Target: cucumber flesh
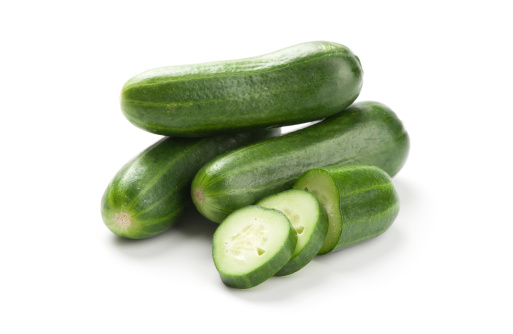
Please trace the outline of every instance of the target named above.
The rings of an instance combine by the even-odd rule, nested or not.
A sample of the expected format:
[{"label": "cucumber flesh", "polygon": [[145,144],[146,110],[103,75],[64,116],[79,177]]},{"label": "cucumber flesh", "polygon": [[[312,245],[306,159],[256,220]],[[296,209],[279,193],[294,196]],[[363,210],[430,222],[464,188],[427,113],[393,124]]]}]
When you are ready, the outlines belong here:
[{"label": "cucumber flesh", "polygon": [[299,270],[308,264],[318,253],[325,239],[328,229],[328,220],[325,211],[319,203],[315,196],[307,191],[292,189],[265,198],[257,203],[257,205],[278,210],[285,214],[296,231],[297,232],[298,240],[295,250],[291,258],[287,264],[274,275],[278,276],[289,275]]},{"label": "cucumber flesh", "polygon": [[342,223],[340,213],[340,209],[337,190],[329,175],[326,171],[317,169],[304,174],[304,177],[300,178],[294,187],[297,189],[302,189],[311,193],[315,196],[323,208],[326,212],[328,220],[328,231],[323,243],[318,252],[319,255],[325,254],[333,250],[339,240],[342,230]]},{"label": "cucumber flesh", "polygon": [[379,235],[387,230],[396,218],[399,210],[399,201],[392,180],[386,172],[375,166],[353,165],[336,165],[320,168],[311,169],[301,176],[293,187],[297,189],[307,190],[313,193],[327,212],[329,221],[328,233],[318,254],[325,254],[334,250],[342,249]]},{"label": "cucumber flesh", "polygon": [[235,211],[227,217],[214,233],[213,242],[213,260],[222,280],[226,285],[237,288],[251,288],[263,282],[278,272],[290,259],[297,243],[297,234],[287,218],[282,212],[257,206],[248,206]]}]

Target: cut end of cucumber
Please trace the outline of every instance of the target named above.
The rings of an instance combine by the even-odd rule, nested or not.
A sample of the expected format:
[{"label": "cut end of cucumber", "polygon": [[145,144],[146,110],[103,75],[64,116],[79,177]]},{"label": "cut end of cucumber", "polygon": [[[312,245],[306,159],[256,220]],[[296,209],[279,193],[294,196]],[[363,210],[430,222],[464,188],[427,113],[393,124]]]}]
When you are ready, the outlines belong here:
[{"label": "cut end of cucumber", "polygon": [[325,193],[321,190],[314,186],[310,187],[304,187],[303,191],[304,190],[305,190],[313,194],[323,206],[328,216],[332,216],[334,215],[334,211],[333,202],[328,196],[329,195]]},{"label": "cut end of cucumber", "polygon": [[293,257],[294,258],[300,254],[308,243],[319,219],[319,204],[312,194],[306,191],[298,190],[289,190],[273,195],[269,196],[259,201],[257,205],[278,210],[285,214],[298,235],[298,242]]},{"label": "cut end of cucumber", "polygon": [[235,211],[224,220],[215,232],[213,239],[213,257],[214,263],[224,283],[230,286],[238,288],[250,288],[263,282],[272,276],[289,261],[297,243],[297,236],[286,216],[279,211],[256,206],[249,206]]},{"label": "cut end of cucumber", "polygon": [[225,253],[241,261],[245,261],[255,255],[262,256],[265,252],[264,246],[266,243],[269,236],[269,232],[264,225],[255,219],[255,223],[246,226],[241,230],[232,235],[225,243],[226,248]]},{"label": "cut end of cucumber", "polygon": [[116,212],[114,220],[115,224],[122,228],[126,228],[130,226],[131,225],[131,221],[130,217],[127,213],[123,212]]},{"label": "cut end of cucumber", "polygon": [[308,264],[317,254],[325,239],[328,228],[328,222],[325,213],[320,204],[313,194],[303,190],[292,189],[266,197],[257,203],[257,205],[278,210],[285,214],[296,232],[298,239],[295,250],[289,262],[276,273],[277,276],[289,275],[299,270]]},{"label": "cut end of cucumber", "polygon": [[312,169],[301,176],[294,186],[295,189],[305,190],[313,194],[317,199],[326,212],[329,224],[327,234],[323,244],[318,254],[320,255],[325,254],[334,249],[340,237],[342,230],[342,224],[339,207],[337,190],[327,172],[319,169]]},{"label": "cut end of cucumber", "polygon": [[295,214],[290,208],[286,207],[277,207],[267,206],[273,208],[274,208],[284,213],[287,217],[292,225],[296,231],[298,235],[301,234],[304,230],[304,226],[300,225],[301,220],[298,214]]}]

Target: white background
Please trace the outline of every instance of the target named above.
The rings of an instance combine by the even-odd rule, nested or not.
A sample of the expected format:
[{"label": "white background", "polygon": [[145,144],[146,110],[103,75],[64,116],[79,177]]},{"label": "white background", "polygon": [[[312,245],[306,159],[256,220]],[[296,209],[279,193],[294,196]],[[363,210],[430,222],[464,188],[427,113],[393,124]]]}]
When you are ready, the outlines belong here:
[{"label": "white background", "polygon": [[[513,26],[507,1],[351,1],[220,1],[200,2],[106,1],[70,2],[48,1],[1,2],[0,8],[0,98],[1,128],[0,333],[168,333],[173,332],[276,333],[280,332],[389,333],[512,333],[513,293],[512,285],[513,187],[510,158],[512,154]],[[365,72],[363,89],[358,101],[373,100],[387,104],[400,116],[411,137],[411,152],[404,169],[394,178],[401,200],[401,211],[393,226],[382,236],[351,248],[317,258],[305,268],[289,277],[273,278],[250,290],[235,290],[223,285],[211,260],[211,238],[216,225],[191,213],[165,234],[142,241],[121,240],[104,227],[100,214],[100,199],[107,184],[122,165],[160,137],[133,127],[121,114],[118,95],[125,80],[149,68],[255,56],[311,40],[326,40],[344,44],[360,57]]]}]

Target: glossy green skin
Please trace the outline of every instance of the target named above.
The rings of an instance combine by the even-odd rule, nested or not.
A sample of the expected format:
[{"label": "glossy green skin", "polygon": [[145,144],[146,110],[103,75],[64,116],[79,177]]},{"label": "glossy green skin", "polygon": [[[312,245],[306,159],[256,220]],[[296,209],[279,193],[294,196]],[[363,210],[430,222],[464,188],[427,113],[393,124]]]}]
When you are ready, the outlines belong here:
[{"label": "glossy green skin", "polygon": [[135,125],[150,132],[165,135],[183,137],[195,137],[274,126],[296,124],[321,119],[332,115],[349,106],[357,97],[361,89],[363,72],[358,58],[345,46],[329,42],[310,42],[297,45],[257,57],[235,60],[159,68],[142,73],[132,78],[124,85],[121,95],[121,107],[127,119]]},{"label": "glossy green skin", "polygon": [[306,171],[313,168],[337,164],[361,164],[378,166],[392,176],[398,172],[406,161],[409,149],[409,137],[402,124],[393,111],[381,103],[373,102],[359,102],[340,113],[312,126],[275,138],[241,148],[220,156],[206,164],[194,178],[191,189],[195,206],[205,217],[215,222],[221,222],[230,212],[244,206],[255,203],[263,197],[291,188],[296,180]]},{"label": "glossy green skin", "polygon": [[[399,199],[390,176],[380,168],[374,166],[352,165],[337,165],[313,169],[306,172],[294,185],[294,189],[305,189],[309,185],[304,180],[308,175],[318,173],[329,177],[337,192],[337,198],[331,200],[339,202],[341,231],[338,237],[338,241],[330,246],[323,254],[336,250],[342,249],[375,237],[386,231],[394,221],[399,211]],[[310,182],[315,182],[315,178],[311,177]]]},{"label": "glossy green skin", "polygon": [[[289,275],[298,271],[308,264],[318,253],[322,245],[328,230],[328,220],[326,213],[317,200],[312,194],[305,192],[311,195],[316,204],[317,214],[317,220],[311,224],[316,227],[310,236],[310,238],[300,253],[293,255],[291,259],[274,275],[276,276],[282,276]],[[275,199],[283,201],[288,201],[293,200],[293,194],[298,192],[302,193],[302,190],[291,189],[274,195],[269,196],[259,201],[256,205],[272,208],[274,208],[268,205],[269,201]],[[300,196],[304,196],[303,194],[299,194]]]},{"label": "glossy green skin", "polygon": [[[257,206],[248,206],[235,211],[238,212],[250,212],[256,217],[258,217],[258,211],[263,210],[268,211],[272,211],[276,213],[276,223],[285,223],[289,225],[289,231],[288,236],[279,251],[271,258],[260,266],[255,268],[250,273],[235,275],[231,273],[221,270],[217,264],[220,259],[216,258],[215,246],[219,243],[224,242],[224,240],[218,240],[217,235],[217,229],[213,237],[213,259],[222,281],[228,286],[241,289],[251,288],[257,286],[276,274],[290,259],[295,249],[297,241],[297,234],[285,215],[281,212],[277,210],[265,208]],[[222,223],[221,225],[218,229],[222,227]]]},{"label": "glossy green skin", "polygon": [[[133,239],[147,238],[162,233],[173,225],[182,214],[191,201],[189,192],[192,179],[198,170],[207,162],[221,153],[252,143],[279,135],[280,129],[268,129],[250,133],[245,133],[197,139],[177,138],[164,138],[148,148],[123,167],[115,176],[105,191],[101,203],[101,211],[104,222],[111,231],[120,236]],[[120,217],[124,217],[131,222],[126,227]]]}]

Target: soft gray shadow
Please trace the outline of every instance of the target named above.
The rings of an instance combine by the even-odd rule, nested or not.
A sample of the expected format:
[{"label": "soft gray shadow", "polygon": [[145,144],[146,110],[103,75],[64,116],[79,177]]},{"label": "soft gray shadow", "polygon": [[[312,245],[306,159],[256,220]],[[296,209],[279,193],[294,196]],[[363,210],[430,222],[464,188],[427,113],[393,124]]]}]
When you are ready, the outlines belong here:
[{"label": "soft gray shadow", "polygon": [[371,266],[375,263],[381,262],[385,258],[391,255],[402,246],[403,242],[399,229],[392,225],[389,229],[379,236],[375,238],[362,242],[356,245],[321,256],[318,256],[313,260],[322,265],[328,266],[326,274],[335,273],[345,273],[357,271],[365,267]]},{"label": "soft gray shadow", "polygon": [[157,256],[174,250],[185,243],[189,242],[191,238],[199,238],[210,243],[214,232],[218,225],[209,221],[200,215],[195,208],[190,208],[178,222],[167,231],[159,235],[145,239],[136,240],[119,237],[115,235],[112,236],[112,244],[115,249],[127,256],[135,258],[145,258]]},{"label": "soft gray shadow", "polygon": [[422,207],[425,202],[425,196],[422,192],[421,189],[414,184],[410,181],[398,177],[393,180],[400,202],[400,211],[399,216],[402,212],[406,212],[410,213],[413,212],[417,212]]},{"label": "soft gray shadow", "polygon": [[183,235],[188,238],[200,238],[206,241],[211,242],[215,231],[219,224],[212,222],[205,218],[194,208],[190,208],[186,213],[182,219],[172,228],[174,233]]}]

